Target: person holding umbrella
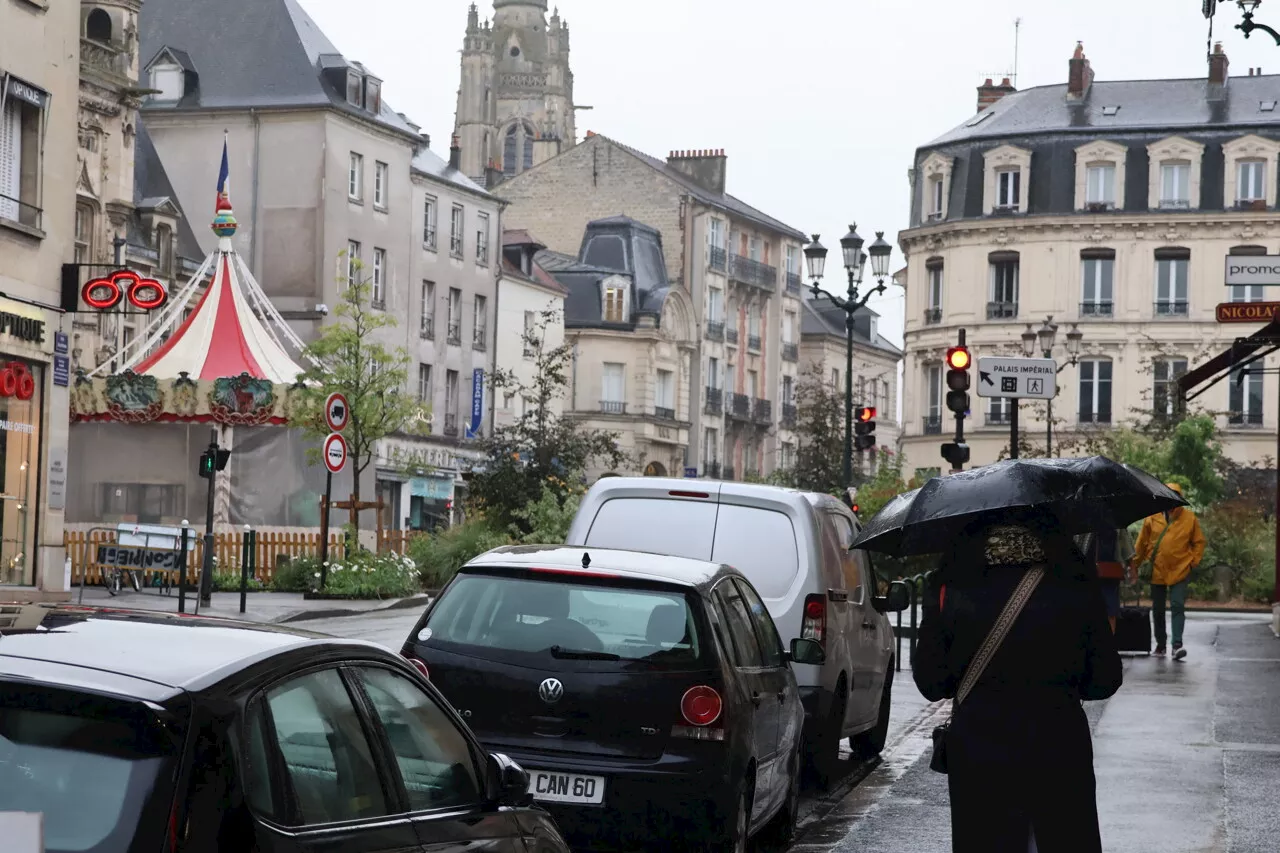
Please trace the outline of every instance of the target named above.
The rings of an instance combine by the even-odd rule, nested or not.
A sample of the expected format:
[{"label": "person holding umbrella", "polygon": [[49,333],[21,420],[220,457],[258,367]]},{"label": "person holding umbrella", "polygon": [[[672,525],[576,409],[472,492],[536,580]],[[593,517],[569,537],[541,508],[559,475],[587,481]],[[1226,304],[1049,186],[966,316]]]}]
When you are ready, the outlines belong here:
[{"label": "person holding umbrella", "polygon": [[[1181,661],[1188,655],[1182,641],[1185,622],[1185,603],[1190,574],[1199,564],[1205,552],[1206,540],[1197,517],[1188,507],[1179,507],[1146,518],[1139,535],[1136,552],[1130,560],[1128,578],[1132,583],[1134,570],[1150,559],[1152,566],[1151,579],[1152,613],[1156,643],[1155,655],[1165,655],[1167,651],[1166,600],[1171,608],[1173,659]],[[1172,482],[1165,485],[1181,497],[1183,488]]]},{"label": "person holding umbrella", "polygon": [[1077,537],[1077,544],[1084,555],[1096,565],[1109,623],[1114,635],[1121,607],[1120,596],[1121,581],[1129,574],[1128,564],[1135,552],[1133,541],[1127,527],[1116,530],[1104,530]]}]

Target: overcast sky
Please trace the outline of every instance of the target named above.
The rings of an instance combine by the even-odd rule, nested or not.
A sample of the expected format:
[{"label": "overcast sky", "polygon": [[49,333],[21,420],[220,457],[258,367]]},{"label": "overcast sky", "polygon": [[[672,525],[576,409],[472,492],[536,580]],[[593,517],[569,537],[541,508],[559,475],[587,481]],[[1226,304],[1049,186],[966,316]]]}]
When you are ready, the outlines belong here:
[{"label": "overcast sky", "polygon": [[[834,0],[559,0],[560,13],[570,26],[576,101],[595,109],[579,114],[578,133],[594,130],[662,158],[672,149],[726,148],[729,192],[806,233],[819,233],[829,250],[829,285],[843,287],[838,241],[852,221],[869,244],[879,229],[895,244],[893,270],[903,265],[893,236],[908,224],[908,173],[915,149],[969,118],[976,110],[976,87],[987,77],[1000,77],[1014,68],[1014,18],[1021,17],[1018,88],[1066,83],[1067,65],[1077,39],[1082,41],[1099,80],[1197,77],[1204,74],[1208,29],[1199,0],[886,0],[874,3]],[[446,156],[454,121],[462,42],[470,0],[299,0],[341,52],[384,78],[384,98],[429,133],[434,151]],[[1241,18],[1235,3],[1222,2],[1214,31],[1232,60],[1232,74],[1246,75],[1250,66],[1280,73],[1280,48],[1262,32],[1247,41],[1233,27]],[[893,289],[872,304],[883,314],[882,333],[901,343],[902,293]],[[1260,6],[1257,20],[1280,27],[1279,3]],[[481,18],[492,16],[492,2],[479,2]]]}]

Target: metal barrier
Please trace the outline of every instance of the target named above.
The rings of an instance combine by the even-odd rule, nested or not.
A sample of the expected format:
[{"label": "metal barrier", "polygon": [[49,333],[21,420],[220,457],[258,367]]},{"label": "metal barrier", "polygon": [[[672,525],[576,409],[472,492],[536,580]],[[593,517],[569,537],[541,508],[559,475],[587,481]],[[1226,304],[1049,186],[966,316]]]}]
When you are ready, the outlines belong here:
[{"label": "metal barrier", "polygon": [[908,657],[909,663],[913,664],[918,634],[919,606],[925,578],[925,574],[918,574],[909,578],[900,578],[902,582],[908,585],[910,590],[909,619],[909,628],[904,632],[902,611],[897,612],[897,624],[895,630],[896,649],[895,656],[895,671],[902,672],[902,644],[905,634],[908,641]]},{"label": "metal barrier", "polygon": [[[82,604],[89,568],[97,567],[104,587],[113,598],[125,591],[126,579],[136,592],[141,593],[148,586],[155,586],[161,595],[172,595],[173,576],[178,576],[180,610],[183,602],[184,585],[181,580],[185,573],[188,549],[188,528],[181,528],[180,547],[175,548],[179,535],[172,531],[135,529],[131,531],[124,524],[113,527],[100,526],[89,529],[91,541],[95,533],[102,532],[114,536],[114,540],[96,541],[90,564],[81,570],[78,603]],[[122,540],[126,537],[135,541],[127,544]]]}]

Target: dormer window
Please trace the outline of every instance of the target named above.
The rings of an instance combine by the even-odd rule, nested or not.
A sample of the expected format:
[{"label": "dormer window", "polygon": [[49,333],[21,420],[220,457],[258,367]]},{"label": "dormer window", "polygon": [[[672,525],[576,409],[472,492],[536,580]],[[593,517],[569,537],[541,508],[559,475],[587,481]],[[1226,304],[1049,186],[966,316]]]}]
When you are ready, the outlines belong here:
[{"label": "dormer window", "polygon": [[359,74],[353,71],[348,71],[347,76],[347,92],[346,97],[349,104],[358,107],[363,107],[363,90],[361,78]]},{"label": "dormer window", "polygon": [[1152,209],[1175,210],[1189,210],[1199,207],[1201,166],[1204,146],[1181,137],[1170,137],[1147,146],[1150,166],[1148,207]]},{"label": "dormer window", "polygon": [[925,177],[927,194],[925,204],[925,215],[928,221],[940,221],[946,219],[949,199],[949,188],[955,159],[934,152],[927,157],[921,165]]},{"label": "dormer window", "polygon": [[1030,180],[1032,157],[1031,151],[1010,145],[1001,145],[984,153],[984,197],[983,209],[985,214],[1023,214],[1027,212],[1027,201],[1028,191],[1024,185]]},{"label": "dormer window", "polygon": [[608,323],[626,323],[627,311],[627,285],[624,279],[614,277],[606,280],[601,284],[602,292],[602,319]]},{"label": "dormer window", "polygon": [[1076,210],[1104,211],[1124,208],[1125,204],[1124,194],[1127,148],[1114,142],[1098,140],[1075,148],[1076,174]]},{"label": "dormer window", "polygon": [[1237,202],[1241,205],[1251,205],[1256,202],[1262,202],[1265,206],[1266,196],[1266,162],[1261,160],[1244,160],[1237,163]]},{"label": "dormer window", "polygon": [[941,176],[936,176],[930,180],[930,207],[929,214],[931,219],[940,219],[942,214],[942,209],[944,190],[944,183]]},{"label": "dormer window", "polygon": [[152,97],[158,101],[176,101],[181,100],[185,93],[183,70],[179,65],[166,63],[154,66],[151,71],[151,88],[159,91]]},{"label": "dormer window", "polygon": [[380,98],[381,82],[375,78],[367,77],[365,84],[365,94],[364,107],[370,112],[376,115],[380,113],[381,102]]},{"label": "dormer window", "polygon": [[1015,209],[1019,207],[1021,196],[1021,170],[1007,169],[997,172],[997,207],[1002,208]]},{"label": "dormer window", "polygon": [[1086,203],[1091,207],[1101,207],[1107,209],[1115,208],[1115,165],[1109,163],[1093,164],[1087,168],[1086,183]]},{"label": "dormer window", "polygon": [[1277,203],[1276,176],[1280,162],[1280,142],[1250,134],[1222,145],[1225,162],[1224,187],[1224,209],[1262,210],[1273,208]]}]

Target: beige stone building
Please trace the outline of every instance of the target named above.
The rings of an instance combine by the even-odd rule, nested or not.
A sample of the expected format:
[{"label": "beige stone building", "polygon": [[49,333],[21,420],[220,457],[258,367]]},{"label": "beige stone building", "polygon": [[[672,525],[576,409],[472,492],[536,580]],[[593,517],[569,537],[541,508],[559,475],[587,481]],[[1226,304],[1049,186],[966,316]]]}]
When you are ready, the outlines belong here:
[{"label": "beige stone building", "polygon": [[[963,327],[974,356],[1022,354],[1021,336],[1052,321],[1057,326],[1058,394],[1052,407],[1055,444],[1117,425],[1170,415],[1175,402],[1173,379],[1260,326],[1218,324],[1214,310],[1220,302],[1274,300],[1272,287],[1226,288],[1223,263],[1232,255],[1280,254],[1280,216],[1277,212],[1280,158],[1280,75],[1229,76],[1227,56],[1217,47],[1203,79],[1098,82],[1081,46],[1069,61],[1066,83],[1015,92],[1009,85],[980,87],[978,114],[917,151],[914,162],[911,226],[898,237],[908,258],[904,448],[911,468],[935,469],[952,420],[945,409],[942,358]],[[1213,386],[1191,406],[1216,415],[1229,456],[1247,462],[1274,456],[1277,388],[1276,375],[1253,373]],[[974,465],[993,462],[1009,443],[1009,403],[979,399],[975,370],[972,415],[965,424]],[[1046,440],[1047,406],[1023,402],[1019,418],[1024,436],[1043,449]],[[1073,326],[1083,334],[1074,364],[1064,345]]]},{"label": "beige stone building", "polygon": [[67,492],[68,399],[70,318],[60,311],[62,266],[74,260],[73,230],[77,177],[77,96],[85,12],[78,3],[10,0],[0,3],[0,293],[0,360],[8,377],[0,382],[0,598],[63,598],[68,593],[64,567],[63,526]]},{"label": "beige stone building", "polygon": [[[565,324],[564,313],[567,290],[537,262],[537,254],[546,247],[525,231],[506,231],[503,236],[503,270],[499,284],[495,357],[497,369],[511,373],[522,388],[533,389],[537,380],[537,345],[530,345],[529,338],[539,339],[544,352],[554,351],[565,344]],[[530,410],[530,401],[517,391],[507,389],[494,399],[496,427],[514,424]],[[563,414],[567,400],[561,397],[549,402],[547,409],[555,416]]]}]

